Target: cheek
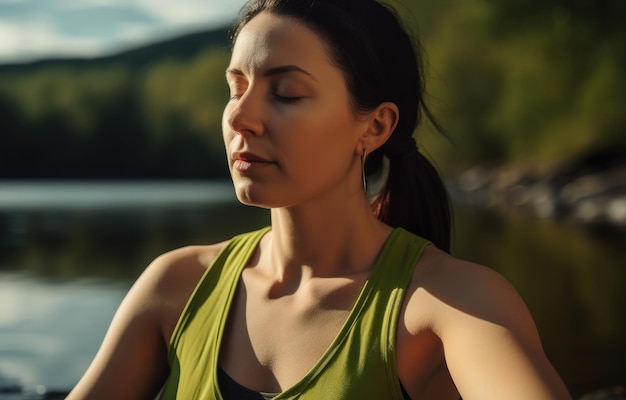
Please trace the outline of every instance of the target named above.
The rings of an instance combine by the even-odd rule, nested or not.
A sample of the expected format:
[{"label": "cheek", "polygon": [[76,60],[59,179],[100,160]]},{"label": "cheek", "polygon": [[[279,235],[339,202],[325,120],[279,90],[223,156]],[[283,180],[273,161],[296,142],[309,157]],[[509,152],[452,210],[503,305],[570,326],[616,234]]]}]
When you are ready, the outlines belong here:
[{"label": "cheek", "polygon": [[318,173],[322,175],[322,171],[333,170],[337,168],[344,169],[351,161],[353,156],[355,143],[355,126],[344,113],[339,112],[335,109],[317,113],[313,113],[306,118],[299,119],[297,123],[291,124],[282,137],[282,149],[286,152],[285,156],[299,167],[307,170],[312,173]]},{"label": "cheek", "polygon": [[315,138],[327,146],[329,152],[338,151],[346,151],[354,145],[357,131],[357,126],[351,117],[349,111],[342,109],[340,105],[333,109],[328,109],[317,114],[319,117],[314,119],[311,124],[312,128],[315,132]]},{"label": "cheek", "polygon": [[354,123],[351,112],[342,102],[331,99],[317,102],[314,107],[311,107],[299,114],[298,118],[302,126],[309,131],[315,131],[317,137],[323,137],[327,140],[339,139],[350,135],[350,131],[354,128]]}]

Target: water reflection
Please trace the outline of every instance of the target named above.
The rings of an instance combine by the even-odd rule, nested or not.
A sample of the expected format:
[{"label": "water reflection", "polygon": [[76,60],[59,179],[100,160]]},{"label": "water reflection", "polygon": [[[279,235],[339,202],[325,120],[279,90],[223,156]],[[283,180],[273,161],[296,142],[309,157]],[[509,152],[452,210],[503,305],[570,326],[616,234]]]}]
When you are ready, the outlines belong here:
[{"label": "water reflection", "polygon": [[127,290],[148,263],[159,254],[184,245],[218,242],[241,232],[266,225],[269,221],[267,212],[235,203],[230,183],[212,184],[122,184],[86,185],[88,194],[82,193],[81,184],[50,185],[26,184],[0,185],[0,324],[0,399],[41,399],[44,393],[62,392],[72,387],[83,373],[96,352],[114,313]]},{"label": "water reflection", "polygon": [[0,273],[0,304],[4,304],[0,319],[0,374],[7,379],[12,379],[28,391],[41,391],[42,387],[49,388],[66,389],[75,384],[76,377],[82,375],[92,359],[116,308],[127,289],[125,284],[118,282],[100,282],[84,280],[51,283],[22,274],[12,274]]},{"label": "water reflection", "polygon": [[[13,196],[10,204],[5,200],[10,197],[2,194],[13,189],[0,185],[0,210],[0,267],[51,279],[69,279],[89,277],[104,277],[110,279],[133,279],[156,255],[183,245],[209,243],[223,240],[246,229],[254,229],[270,222],[266,211],[240,205],[235,200],[231,184],[224,183],[186,185],[161,183],[145,185],[105,184],[100,186],[93,184],[87,186],[88,195],[78,195],[81,185],[64,185],[21,189],[27,199],[24,203],[18,203],[19,196]],[[44,207],[47,198],[55,199],[50,207]],[[102,201],[113,197],[117,198],[114,202]]]},{"label": "water reflection", "polygon": [[[133,201],[102,202],[95,186],[90,188],[100,202],[73,199],[70,207],[58,201],[54,207],[44,208],[45,194],[37,207],[27,206],[0,204],[0,368],[0,385],[18,382],[34,393],[42,387],[66,389],[74,385],[94,355],[115,310],[128,287],[154,257],[168,250],[188,244],[212,243],[267,224],[268,212],[236,204],[230,186],[203,187],[203,196],[178,204],[164,199],[185,195],[182,186],[165,185],[141,193],[153,200],[142,203],[136,191],[131,190]],[[588,231],[576,226],[556,224],[519,215],[501,216],[474,208],[457,207],[457,226],[454,250],[456,255],[493,267],[509,279],[525,299],[537,322],[547,352],[575,395],[600,387],[626,383],[626,317],[621,309],[626,302],[624,261],[626,257],[625,236],[616,233],[606,234]],[[125,192],[117,186],[115,196],[124,198]],[[111,186],[103,186],[100,191],[112,191]]]}]

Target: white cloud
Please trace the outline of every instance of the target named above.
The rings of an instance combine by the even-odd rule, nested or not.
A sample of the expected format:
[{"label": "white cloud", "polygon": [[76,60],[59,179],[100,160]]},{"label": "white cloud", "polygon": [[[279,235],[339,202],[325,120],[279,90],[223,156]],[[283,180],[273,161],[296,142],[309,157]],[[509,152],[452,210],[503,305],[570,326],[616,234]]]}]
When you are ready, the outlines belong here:
[{"label": "white cloud", "polygon": [[87,8],[95,6],[102,6],[119,5],[127,3],[121,0],[61,0],[57,2],[64,7],[70,8],[74,7],[75,8],[83,8],[87,7]]},{"label": "white cloud", "polygon": [[0,21],[0,62],[8,61],[12,62],[44,57],[71,56],[94,56],[106,50],[108,44],[104,41],[88,37],[79,37],[59,34],[52,25],[40,22],[19,24]]},{"label": "white cloud", "polygon": [[123,24],[120,28],[118,37],[124,42],[130,45],[134,44],[138,44],[146,42],[150,40],[152,36],[150,27],[145,25],[133,24]]},{"label": "white cloud", "polygon": [[218,0],[187,0],[172,3],[170,0],[135,0],[138,7],[145,10],[155,16],[173,25],[195,24],[203,22],[214,23],[220,21],[227,21],[235,17],[238,11],[245,2],[242,0],[232,0],[228,1]]},{"label": "white cloud", "polygon": [[22,36],[22,31],[16,24],[12,24],[0,21],[0,57],[7,56],[17,52],[20,48],[20,44]]},{"label": "white cloud", "polygon": [[0,63],[25,61],[48,57],[81,56],[95,56],[116,50],[146,43],[185,32],[228,24],[235,16],[246,0],[181,0],[174,2],[167,0],[60,0],[41,3],[35,0],[0,0]]}]

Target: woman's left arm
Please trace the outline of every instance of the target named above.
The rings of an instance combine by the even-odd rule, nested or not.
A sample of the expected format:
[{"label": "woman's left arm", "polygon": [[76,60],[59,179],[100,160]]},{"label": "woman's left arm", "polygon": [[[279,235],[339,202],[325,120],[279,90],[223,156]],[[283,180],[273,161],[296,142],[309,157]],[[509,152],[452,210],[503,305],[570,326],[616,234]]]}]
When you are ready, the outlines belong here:
[{"label": "woman's left arm", "polygon": [[433,285],[430,293],[437,301],[437,333],[442,341],[449,372],[464,400],[504,400],[567,400],[571,398],[563,382],[545,355],[535,324],[529,311],[520,296],[507,280],[493,270],[477,265],[453,259],[446,267],[442,268],[439,283]]}]

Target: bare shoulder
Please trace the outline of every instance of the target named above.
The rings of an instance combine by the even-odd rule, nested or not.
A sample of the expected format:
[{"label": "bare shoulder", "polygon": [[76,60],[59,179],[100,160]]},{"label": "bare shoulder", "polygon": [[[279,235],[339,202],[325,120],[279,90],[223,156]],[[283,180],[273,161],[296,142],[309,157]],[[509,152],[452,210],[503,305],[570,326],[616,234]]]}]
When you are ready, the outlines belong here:
[{"label": "bare shoulder", "polygon": [[120,399],[154,398],[168,373],[167,351],[171,335],[183,309],[201,277],[225,243],[210,246],[191,246],[168,252],[158,257],[147,267],[128,292],[117,311],[97,354],[87,371],[67,399],[115,398]]},{"label": "bare shoulder", "polygon": [[[478,319],[505,326],[516,325],[520,323],[534,325],[525,304],[518,293],[508,280],[491,268],[453,257],[433,246],[428,246],[416,268],[409,290],[411,300],[423,302],[428,301],[432,326],[442,334],[448,331],[449,324],[456,327],[466,319]],[[525,321],[519,321],[522,316],[528,317]]]},{"label": "bare shoulder", "polygon": [[158,256],[146,269],[138,281],[136,285],[145,285],[151,296],[156,303],[155,307],[159,312],[164,339],[168,341],[181,314],[186,304],[198,283],[215,258],[228,242],[217,243],[217,244],[197,246],[188,246],[173,250]]},{"label": "bare shoulder", "polygon": [[565,386],[545,355],[534,321],[522,298],[508,280],[490,268],[455,258],[430,245],[425,251],[415,270],[407,295],[404,318],[408,329],[415,334],[425,330],[431,331],[439,337],[443,346],[446,363],[456,386],[464,399],[504,399],[570,399]]},{"label": "bare shoulder", "polygon": [[160,283],[157,287],[160,291],[176,291],[178,283],[184,285],[189,281],[195,285],[197,281],[204,273],[222,249],[229,242],[222,242],[217,244],[205,245],[187,246],[170,251],[163,254],[154,259],[146,269],[143,274],[148,276]]}]

